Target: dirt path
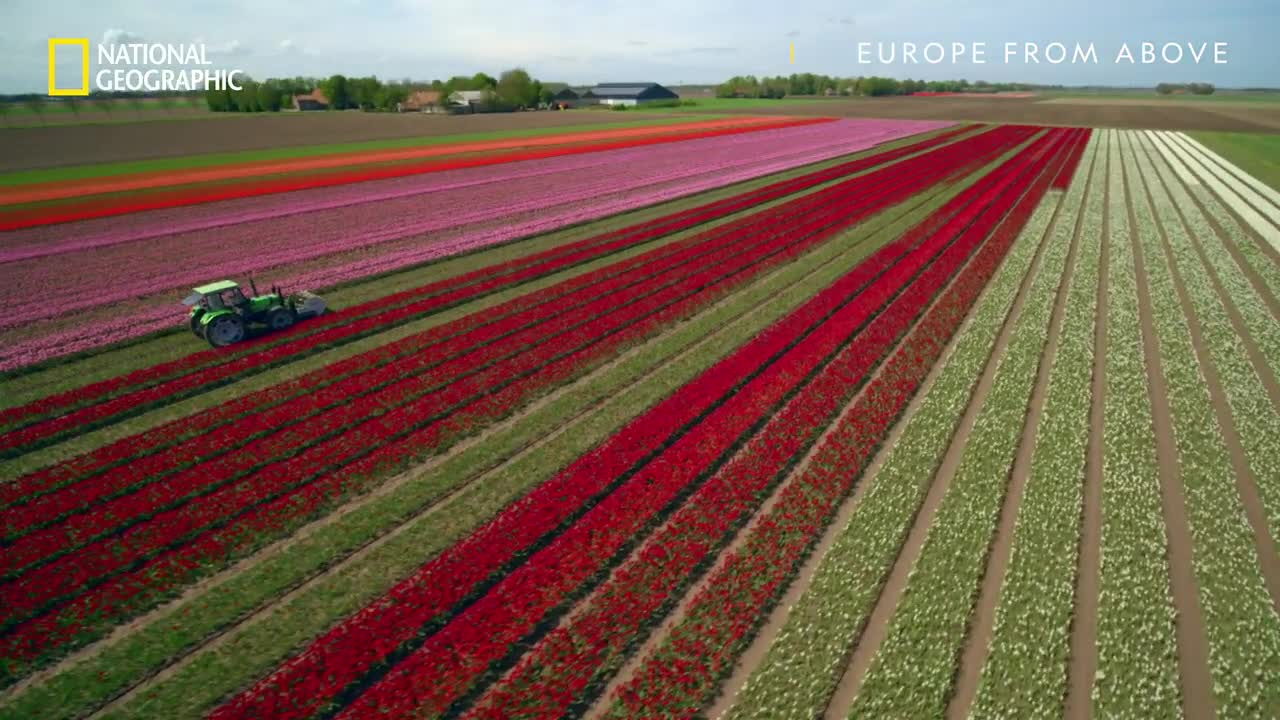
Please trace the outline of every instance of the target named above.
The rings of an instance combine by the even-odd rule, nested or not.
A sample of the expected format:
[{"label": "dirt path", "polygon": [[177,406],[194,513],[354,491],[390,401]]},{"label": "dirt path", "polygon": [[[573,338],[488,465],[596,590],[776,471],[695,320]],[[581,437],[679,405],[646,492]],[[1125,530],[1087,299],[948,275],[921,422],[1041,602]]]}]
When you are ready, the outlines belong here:
[{"label": "dirt path", "polygon": [[[1162,368],[1148,280],[1145,268],[1147,262],[1164,262],[1161,258],[1144,258],[1136,230],[1138,224],[1132,203],[1148,201],[1130,196],[1125,180],[1130,231],[1129,238],[1134,255],[1140,327],[1155,435],[1162,504],[1166,530],[1171,593],[1177,614],[1176,630],[1181,701],[1185,716],[1191,718],[1208,718],[1216,715],[1208,657],[1208,644],[1192,561],[1192,537],[1182,489],[1181,474],[1166,384]],[[1122,146],[1123,172],[1127,176],[1136,172],[1130,162],[1131,149]]]},{"label": "dirt path", "polygon": [[[946,715],[950,720],[965,720],[976,695],[989,649],[1002,587],[1012,552],[1017,519],[1027,483],[1048,389],[1051,371],[1058,352],[1059,338],[1064,321],[1082,232],[1084,215],[1083,206],[1073,219],[1061,216],[1063,200],[1059,197],[1059,204],[1046,231],[1046,238],[1051,238],[1057,222],[1073,222],[1070,245],[1051,314],[1046,345],[1041,355],[1027,413],[995,534],[967,633]],[[1093,177],[1088,175],[1084,192],[1086,199]]]},{"label": "dirt path", "polygon": [[[1216,421],[1226,446],[1240,499],[1253,536],[1264,581],[1276,612],[1280,614],[1280,551],[1269,528],[1265,510],[1238,431],[1235,427],[1229,402],[1221,378],[1208,350],[1203,334],[1201,323],[1196,313],[1182,275],[1175,262],[1168,236],[1164,226],[1164,222],[1180,222],[1194,244],[1196,239],[1182,209],[1175,205],[1176,218],[1160,218],[1159,228],[1165,260],[1169,266],[1181,309],[1186,317],[1197,361],[1209,392]],[[1201,266],[1208,269],[1204,256],[1200,254]],[[1161,178],[1154,180],[1168,187]]]},{"label": "dirt path", "polygon": [[[646,343],[632,348],[590,373],[539,398],[515,415],[456,445],[445,453],[391,479],[370,493],[354,500],[220,573],[192,586],[176,600],[116,630],[105,640],[24,681],[24,687],[68,668],[107,644],[120,639],[145,624],[156,622],[174,608],[184,604],[240,573],[269,561],[292,545],[410,482],[414,482],[468,449],[481,445],[498,433],[506,431],[563,395],[594,380],[643,350]],[[552,431],[474,476],[391,529],[305,579],[285,593],[260,606],[237,621],[193,647],[155,674],[142,680],[103,708],[102,713],[123,704],[152,685],[172,676],[191,663],[201,651],[213,651],[225,644],[234,630],[262,620],[275,608],[285,604],[325,578],[353,566],[418,522],[452,506],[452,501],[500,470],[502,466],[527,456],[564,434],[578,421],[608,403],[610,398],[605,398],[566,418]],[[726,329],[754,315],[779,295],[806,281],[823,268],[861,246],[859,241],[847,251],[814,267],[795,283],[779,289],[725,324]],[[714,343],[723,332],[719,331],[688,346],[669,358],[666,363],[673,363]],[[625,387],[633,387],[647,381],[662,369],[660,364],[645,372]],[[733,301],[736,292],[714,303],[702,312],[711,312]],[[789,264],[765,276],[762,280],[787,268]]]},{"label": "dirt path", "polygon": [[[1064,718],[1071,720],[1089,720],[1092,716],[1092,689],[1097,666],[1097,626],[1100,585],[1100,557],[1102,514],[1102,486],[1104,462],[1104,442],[1103,437],[1106,385],[1107,312],[1109,292],[1109,254],[1106,244],[1110,236],[1107,191],[1102,201],[1103,216],[1094,327],[1094,367],[1091,392],[1090,431],[1087,446],[1085,481],[1081,519],[1081,533],[1075,595],[1075,613],[1071,626],[1067,692],[1064,702]],[[1101,166],[1099,178],[1106,178],[1109,171],[1109,154],[1101,153],[1098,162]]]},{"label": "dirt path", "polygon": [[860,688],[867,670],[888,633],[891,620],[940,504],[958,467],[968,436],[975,424],[978,413],[994,382],[995,373],[1004,355],[1017,318],[1021,315],[1032,281],[1041,265],[1047,245],[1042,238],[1028,272],[1022,279],[1012,306],[996,339],[992,353],[975,387],[949,446],[935,474],[929,490],[914,520],[900,553],[889,574],[863,631],[852,651],[848,664],[823,716],[828,720],[844,720]]}]

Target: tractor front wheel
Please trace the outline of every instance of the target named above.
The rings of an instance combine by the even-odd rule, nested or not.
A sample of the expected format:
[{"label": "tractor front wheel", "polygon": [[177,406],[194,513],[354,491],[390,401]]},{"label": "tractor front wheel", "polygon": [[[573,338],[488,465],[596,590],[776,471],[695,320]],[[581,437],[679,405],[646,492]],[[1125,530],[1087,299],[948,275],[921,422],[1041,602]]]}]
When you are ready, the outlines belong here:
[{"label": "tractor front wheel", "polygon": [[216,318],[205,326],[204,330],[206,340],[214,347],[221,348],[241,341],[245,335],[245,324],[238,315],[223,315]]},{"label": "tractor front wheel", "polygon": [[283,330],[291,326],[294,321],[294,316],[288,309],[282,308],[277,308],[270,311],[266,319],[267,324],[271,331],[278,331]]}]

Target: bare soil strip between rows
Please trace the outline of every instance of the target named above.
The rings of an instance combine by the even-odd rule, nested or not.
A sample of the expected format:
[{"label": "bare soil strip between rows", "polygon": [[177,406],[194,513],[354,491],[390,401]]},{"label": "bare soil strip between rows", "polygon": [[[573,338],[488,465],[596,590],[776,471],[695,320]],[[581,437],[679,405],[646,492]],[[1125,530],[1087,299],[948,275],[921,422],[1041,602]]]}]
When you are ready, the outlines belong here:
[{"label": "bare soil strip between rows", "polygon": [[[180,598],[113,632],[106,642],[128,633],[130,629],[159,618],[170,608],[187,601],[248,568],[269,560],[290,544],[340,520],[344,516],[412,481],[489,438],[521,422],[530,415],[576,387],[587,384],[642,350],[647,343],[635,347],[588,374],[535,401],[517,414],[452,448],[447,452],[393,478],[373,492],[358,498],[232,567],[191,587]],[[609,401],[605,397],[575,415],[563,418],[562,425],[460,485],[391,529],[362,546],[353,553],[310,576],[284,594],[275,598],[188,651],[151,677],[141,679],[138,684],[103,707],[100,712],[105,712],[126,702],[152,684],[170,677],[187,665],[197,652],[217,649],[231,631],[254,622],[274,607],[287,602],[327,576],[357,564],[375,550],[401,534],[411,525],[440,511],[475,484],[483,482],[504,465],[532,453],[565,432],[579,419],[589,415]],[[854,244],[849,250],[815,267],[796,283],[780,289],[745,311],[725,327],[729,327],[756,313],[766,304],[789,288],[805,282],[828,264],[862,247],[863,239]],[[25,681],[23,687],[68,667],[72,662],[92,651],[96,644]],[[715,342],[721,333],[717,332],[685,348],[666,361],[674,362]],[[658,364],[626,386],[630,387],[645,382],[662,368]],[[709,312],[735,300],[736,292],[718,301],[702,312]]]},{"label": "bare soil strip between rows", "polygon": [[[988,653],[1003,584],[1012,552],[1015,527],[1028,479],[1052,369],[1057,353],[1079,247],[1084,215],[1082,206],[1074,219],[1061,217],[1063,199],[1058,197],[1059,205],[1046,229],[1046,238],[1050,238],[1057,222],[1074,222],[1071,243],[1057,290],[1045,347],[1041,355],[1017,453],[1011,468],[1004,503],[999,513],[999,519],[967,634],[946,714],[952,720],[966,719],[979,687],[982,672]],[[1086,180],[1085,198],[1093,179],[1091,174]]]},{"label": "bare soil strip between rows", "polygon": [[[1172,417],[1153,316],[1146,264],[1138,237],[1138,223],[1132,203],[1146,201],[1129,195],[1127,177],[1125,187],[1129,227],[1129,240],[1134,256],[1141,340],[1147,371],[1147,385],[1152,408],[1161,494],[1167,541],[1170,589],[1177,615],[1176,628],[1181,701],[1184,715],[1189,718],[1208,718],[1217,716],[1208,657],[1208,643],[1192,560],[1192,537],[1182,488],[1180,464],[1172,424]],[[1137,171],[1127,161],[1122,163],[1122,173],[1126,176]],[[1121,147],[1121,156],[1127,158],[1131,153],[1129,148]]]},{"label": "bare soil strip between rows", "polygon": [[[868,482],[859,481],[809,555],[801,565],[797,575],[739,659],[730,675],[722,682],[716,698],[704,714],[710,718],[719,718],[730,710],[738,694],[764,658],[774,641],[785,625],[791,608],[809,588],[817,569],[849,521],[870,486]],[[863,474],[864,479],[873,477],[883,464],[938,377],[954,350],[961,332],[956,332],[906,408]],[[861,392],[841,412],[836,421],[822,435],[815,446],[783,484],[788,484],[809,465],[812,455],[861,396]],[[766,515],[773,502],[772,496],[767,504],[752,520],[751,525],[755,525],[759,517]],[[967,325],[975,313],[980,299],[969,311],[960,327]],[[697,596],[698,588],[688,596]]]},{"label": "bare soil strip between rows", "polygon": [[[1250,362],[1263,385],[1274,409],[1280,413],[1280,385],[1270,363],[1250,333],[1236,304],[1238,299],[1233,297],[1226,289],[1209,260],[1200,241],[1193,232],[1189,232],[1195,252],[1203,267],[1206,276],[1222,304],[1231,322],[1234,331],[1244,347]],[[1184,218],[1179,208],[1179,218]],[[1273,360],[1280,363],[1280,358]]]},{"label": "bare soil strip between rows", "polygon": [[[1102,486],[1104,462],[1103,430],[1105,418],[1107,322],[1109,290],[1109,253],[1106,245],[1110,236],[1108,184],[1103,181],[1101,242],[1094,324],[1094,366],[1091,391],[1090,430],[1087,447],[1075,598],[1075,611],[1071,624],[1067,690],[1063,717],[1069,720],[1089,720],[1092,716],[1092,689],[1097,666],[1097,637],[1101,566]],[[1100,152],[1096,164],[1100,166],[1097,177],[1104,181],[1109,172],[1109,153]]]},{"label": "bare soil strip between rows", "polygon": [[992,353],[971,395],[967,406],[925,498],[914,519],[901,551],[881,590],[880,594],[861,634],[853,648],[848,665],[829,702],[824,717],[828,720],[843,720],[848,717],[851,705],[859,690],[867,670],[888,633],[891,620],[940,504],[958,467],[968,436],[975,425],[978,413],[994,382],[995,373],[1008,345],[1009,338],[1024,307],[1031,283],[1042,263],[1047,244],[1043,235],[1027,274],[1023,277],[1013,304],[996,339]]},{"label": "bare soil strip between rows", "polygon": [[[1216,420],[1226,446],[1237,488],[1246,517],[1253,534],[1262,574],[1275,611],[1280,614],[1280,554],[1268,525],[1265,510],[1238,431],[1235,427],[1229,402],[1219,373],[1211,358],[1203,335],[1201,322],[1196,313],[1182,276],[1174,260],[1171,244],[1164,226],[1164,222],[1181,222],[1194,243],[1196,238],[1180,208],[1176,218],[1159,218],[1158,226],[1165,260],[1169,267],[1181,308],[1186,318],[1197,362],[1207,386]],[[1167,184],[1158,176],[1155,181],[1167,188]],[[1201,255],[1201,263],[1208,270],[1206,259]],[[1153,162],[1159,162],[1160,158],[1152,156]]]}]

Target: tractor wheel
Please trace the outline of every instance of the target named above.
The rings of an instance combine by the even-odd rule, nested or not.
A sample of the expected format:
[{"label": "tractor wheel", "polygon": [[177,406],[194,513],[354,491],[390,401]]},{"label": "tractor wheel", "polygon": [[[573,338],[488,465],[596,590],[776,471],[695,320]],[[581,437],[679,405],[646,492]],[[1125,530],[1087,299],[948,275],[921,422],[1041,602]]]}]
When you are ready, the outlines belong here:
[{"label": "tractor wheel", "polygon": [[205,338],[213,346],[219,348],[233,344],[243,339],[245,335],[245,326],[243,321],[239,316],[230,314],[217,317],[204,327]]},{"label": "tractor wheel", "polygon": [[271,331],[278,331],[283,330],[291,326],[294,321],[294,316],[288,309],[282,308],[275,308],[269,312],[266,319],[267,324]]},{"label": "tractor wheel", "polygon": [[192,316],[189,323],[190,327],[193,334],[202,339],[203,339],[203,331],[199,316]]}]

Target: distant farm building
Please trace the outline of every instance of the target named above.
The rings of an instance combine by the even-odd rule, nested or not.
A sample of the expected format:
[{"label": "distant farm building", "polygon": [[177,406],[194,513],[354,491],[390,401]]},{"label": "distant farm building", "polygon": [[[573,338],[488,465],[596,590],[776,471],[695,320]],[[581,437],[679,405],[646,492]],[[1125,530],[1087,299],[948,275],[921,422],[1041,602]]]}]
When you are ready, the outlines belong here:
[{"label": "distant farm building", "polygon": [[488,102],[487,92],[480,90],[463,90],[451,93],[448,97],[448,111],[458,113],[477,112]]},{"label": "distant farm building", "polygon": [[604,83],[596,85],[583,95],[583,100],[595,104],[615,106],[631,106],[640,105],[651,102],[667,100],[678,100],[679,96],[670,90],[656,83],[648,82],[635,82],[631,83]]},{"label": "distant farm building", "polygon": [[567,87],[566,87],[552,95],[551,104],[562,109],[571,108],[578,104],[581,98],[578,93]]},{"label": "distant farm building", "polygon": [[293,98],[293,106],[295,110],[304,111],[325,110],[329,109],[329,100],[324,94],[321,89],[317,88],[310,93],[302,95],[295,95]]},{"label": "distant farm building", "polygon": [[402,112],[417,112],[432,113],[444,111],[441,105],[442,94],[438,91],[421,90],[413,92],[403,101],[397,104],[397,111]]}]

